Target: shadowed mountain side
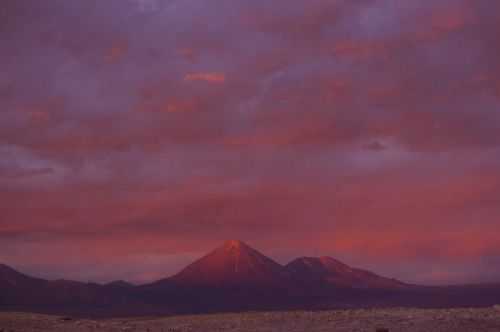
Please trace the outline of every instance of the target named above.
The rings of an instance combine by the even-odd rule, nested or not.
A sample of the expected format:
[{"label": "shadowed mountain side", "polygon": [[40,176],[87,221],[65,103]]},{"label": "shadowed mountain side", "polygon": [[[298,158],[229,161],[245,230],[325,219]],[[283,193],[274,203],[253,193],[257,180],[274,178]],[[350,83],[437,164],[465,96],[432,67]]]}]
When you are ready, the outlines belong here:
[{"label": "shadowed mountain side", "polygon": [[0,309],[24,310],[51,313],[100,314],[106,315],[130,311],[144,312],[150,308],[145,304],[138,302],[132,286],[126,288],[115,285],[101,285],[94,283],[87,283],[65,280],[50,281],[25,275],[5,265],[0,265]]}]

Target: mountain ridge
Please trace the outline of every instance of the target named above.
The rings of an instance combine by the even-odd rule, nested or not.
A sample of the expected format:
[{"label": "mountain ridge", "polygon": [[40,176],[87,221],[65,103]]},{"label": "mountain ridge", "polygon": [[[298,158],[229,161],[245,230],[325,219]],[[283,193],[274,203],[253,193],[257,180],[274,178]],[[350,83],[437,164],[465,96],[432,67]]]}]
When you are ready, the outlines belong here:
[{"label": "mountain ridge", "polygon": [[[334,258],[327,256],[312,257],[304,256],[296,258],[284,265],[277,262],[240,240],[228,240],[200,258],[189,264],[179,272],[171,276],[139,286],[150,285],[167,282],[176,284],[205,286],[246,285],[269,285],[297,280],[316,282],[320,281],[327,282],[331,285],[341,287],[357,287],[355,280],[338,280],[350,274],[356,274],[355,279],[359,282],[363,277],[373,279],[367,286],[372,286],[375,279],[385,282],[391,289],[391,283],[402,285],[410,285],[392,278],[382,277],[370,271],[354,268]],[[136,287],[132,283],[122,280],[118,280],[102,284],[83,282],[61,279],[48,281],[43,279],[29,276],[20,272],[5,264],[0,263],[0,283],[6,274],[21,278],[46,281],[52,284],[71,285],[90,285],[103,287],[124,288]],[[383,287],[383,282],[377,288]]]},{"label": "mountain ridge", "polygon": [[140,285],[130,284],[124,281],[117,281],[106,284],[86,283],[68,280],[47,280],[31,277],[21,273],[4,264],[0,264],[0,310],[25,310],[45,313],[95,315],[105,316],[219,312],[256,310],[319,309],[348,307],[401,306],[409,305],[425,307],[482,306],[496,304],[500,294],[500,285],[437,287],[410,285],[398,280],[381,276],[369,271],[352,267],[331,257],[299,257],[283,266],[240,240],[230,240],[187,266],[178,273],[151,283]]}]

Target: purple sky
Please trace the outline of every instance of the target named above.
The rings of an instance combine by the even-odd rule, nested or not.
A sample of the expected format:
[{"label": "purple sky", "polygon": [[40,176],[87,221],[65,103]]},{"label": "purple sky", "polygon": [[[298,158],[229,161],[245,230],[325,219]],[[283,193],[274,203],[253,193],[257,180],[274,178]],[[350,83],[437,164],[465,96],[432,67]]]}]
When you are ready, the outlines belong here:
[{"label": "purple sky", "polygon": [[142,0],[2,0],[0,16],[0,262],[43,277],[99,281],[122,279],[143,282],[165,277],[229,238],[241,239],[282,263],[300,255],[330,255],[348,263],[411,282],[431,284],[500,281],[500,44],[498,39],[500,3],[489,0]]}]

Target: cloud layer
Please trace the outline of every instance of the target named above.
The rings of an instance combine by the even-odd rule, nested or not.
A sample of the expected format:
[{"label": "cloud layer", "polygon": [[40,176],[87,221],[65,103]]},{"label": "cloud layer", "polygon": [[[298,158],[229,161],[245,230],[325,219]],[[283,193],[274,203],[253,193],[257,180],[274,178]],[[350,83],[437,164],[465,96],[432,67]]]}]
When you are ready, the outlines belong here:
[{"label": "cloud layer", "polygon": [[500,236],[496,235],[500,216],[500,90],[497,34],[500,24],[495,14],[500,6],[485,0],[432,0],[412,3],[392,0],[216,0],[155,0],[63,1],[7,0],[0,23],[0,109],[0,260],[39,275],[105,281],[121,278],[143,282],[175,272],[179,267],[228,238],[242,239],[283,261],[300,254],[330,255],[410,282],[449,283],[500,280]]}]

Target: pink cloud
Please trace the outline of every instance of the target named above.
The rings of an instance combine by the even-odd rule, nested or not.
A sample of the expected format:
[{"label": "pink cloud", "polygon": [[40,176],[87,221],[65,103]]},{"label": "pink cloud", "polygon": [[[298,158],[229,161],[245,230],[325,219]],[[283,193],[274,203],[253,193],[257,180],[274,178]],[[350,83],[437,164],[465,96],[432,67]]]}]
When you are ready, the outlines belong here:
[{"label": "pink cloud", "polygon": [[120,61],[126,54],[128,52],[128,48],[129,48],[128,42],[122,41],[116,41],[107,51],[105,57],[106,62],[111,63],[116,63]]},{"label": "pink cloud", "polygon": [[184,81],[204,81],[204,82],[220,84],[225,82],[226,78],[224,73],[212,72],[201,72],[197,73],[190,73],[185,75],[184,77]]},{"label": "pink cloud", "polygon": [[447,36],[451,33],[458,32],[476,22],[476,18],[474,15],[474,9],[472,6],[464,5],[462,6],[449,7],[441,9],[437,9],[432,12],[429,18],[425,18],[422,22],[426,25],[417,33],[417,40],[422,41],[437,41]]}]

